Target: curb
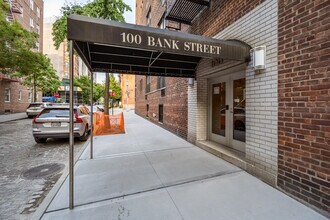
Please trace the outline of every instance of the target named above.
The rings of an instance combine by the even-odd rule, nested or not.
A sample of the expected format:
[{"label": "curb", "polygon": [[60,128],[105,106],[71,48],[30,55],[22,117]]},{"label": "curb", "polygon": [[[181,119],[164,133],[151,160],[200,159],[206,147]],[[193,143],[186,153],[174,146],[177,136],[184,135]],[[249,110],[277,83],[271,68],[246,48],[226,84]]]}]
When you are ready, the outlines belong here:
[{"label": "curb", "polygon": [[27,116],[23,117],[14,118],[2,121],[0,119],[0,124],[9,122],[14,121],[25,119],[29,119],[28,118]]},{"label": "curb", "polygon": [[[69,168],[68,166],[64,169],[63,173],[54,186],[49,192],[45,198],[39,206],[31,217],[31,219],[36,220],[40,220],[46,211],[48,207],[53,200],[59,190],[67,178],[69,173]],[[82,148],[76,155],[74,159],[74,165],[75,165],[83,153],[87,148],[90,142],[90,138],[86,141]]]}]

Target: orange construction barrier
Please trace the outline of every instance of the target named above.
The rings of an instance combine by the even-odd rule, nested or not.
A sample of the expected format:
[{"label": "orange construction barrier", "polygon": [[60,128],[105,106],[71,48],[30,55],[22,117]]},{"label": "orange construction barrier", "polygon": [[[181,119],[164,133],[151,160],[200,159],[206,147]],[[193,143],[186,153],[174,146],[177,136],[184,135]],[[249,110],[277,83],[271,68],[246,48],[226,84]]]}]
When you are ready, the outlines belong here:
[{"label": "orange construction barrier", "polygon": [[124,117],[123,113],[121,113],[114,115],[106,115],[102,112],[95,112],[94,115],[94,120],[93,135],[95,136],[102,135],[119,134],[123,134],[125,133],[124,122]]}]

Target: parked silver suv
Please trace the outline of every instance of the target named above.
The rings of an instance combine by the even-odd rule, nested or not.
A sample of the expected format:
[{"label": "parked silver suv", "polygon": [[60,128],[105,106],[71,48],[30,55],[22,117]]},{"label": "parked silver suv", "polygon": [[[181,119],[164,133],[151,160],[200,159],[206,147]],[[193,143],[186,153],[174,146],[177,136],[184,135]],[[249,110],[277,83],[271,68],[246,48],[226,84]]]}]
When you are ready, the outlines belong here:
[{"label": "parked silver suv", "polygon": [[[34,119],[32,123],[33,130],[33,134],[34,138],[37,143],[42,143],[46,142],[47,138],[64,138],[69,137],[69,106],[51,106],[43,109]],[[80,140],[85,141],[88,139],[88,135],[90,131],[91,126],[90,121],[90,112],[87,107],[84,106],[74,107],[74,136],[79,138]]]}]

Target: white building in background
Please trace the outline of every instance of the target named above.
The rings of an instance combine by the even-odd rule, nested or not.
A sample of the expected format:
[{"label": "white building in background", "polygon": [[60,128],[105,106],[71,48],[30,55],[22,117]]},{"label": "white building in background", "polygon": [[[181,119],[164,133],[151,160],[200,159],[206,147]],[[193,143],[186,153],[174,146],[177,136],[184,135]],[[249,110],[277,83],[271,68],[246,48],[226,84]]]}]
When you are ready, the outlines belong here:
[{"label": "white building in background", "polygon": [[[68,79],[69,77],[69,56],[67,44],[66,42],[61,43],[58,49],[55,48],[52,34],[52,30],[53,24],[56,20],[56,18],[51,17],[53,18],[45,18],[44,21],[44,26],[43,43],[44,41],[43,53],[49,57],[50,58],[54,68],[56,70],[57,74],[61,80],[64,79]],[[86,75],[90,74],[89,73],[87,66],[84,64],[80,57],[75,57],[74,68],[74,72],[75,76]]]}]

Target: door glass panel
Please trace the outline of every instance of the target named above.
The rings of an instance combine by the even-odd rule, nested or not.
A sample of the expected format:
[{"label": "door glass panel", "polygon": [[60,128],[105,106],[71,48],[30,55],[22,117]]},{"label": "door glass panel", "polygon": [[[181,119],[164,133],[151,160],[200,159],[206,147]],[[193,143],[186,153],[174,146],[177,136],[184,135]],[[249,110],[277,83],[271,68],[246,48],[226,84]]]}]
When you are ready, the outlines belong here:
[{"label": "door glass panel", "polygon": [[217,134],[223,136],[225,136],[226,122],[226,84],[227,83],[223,82],[222,83],[214,84],[212,87],[212,133]]},{"label": "door glass panel", "polygon": [[238,79],[233,81],[233,139],[245,142],[246,131],[245,120],[245,104],[246,106],[245,97],[245,78],[241,78],[243,79]]}]

